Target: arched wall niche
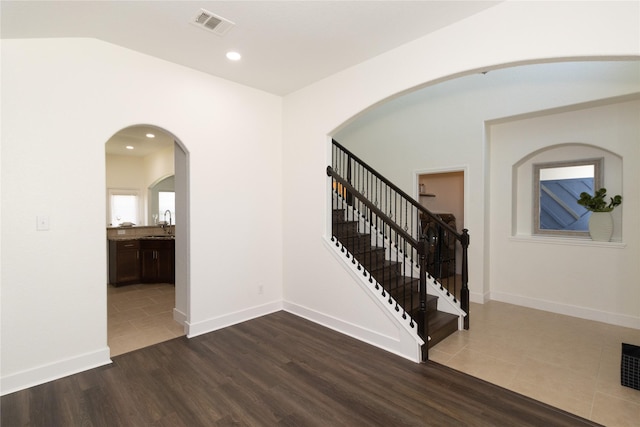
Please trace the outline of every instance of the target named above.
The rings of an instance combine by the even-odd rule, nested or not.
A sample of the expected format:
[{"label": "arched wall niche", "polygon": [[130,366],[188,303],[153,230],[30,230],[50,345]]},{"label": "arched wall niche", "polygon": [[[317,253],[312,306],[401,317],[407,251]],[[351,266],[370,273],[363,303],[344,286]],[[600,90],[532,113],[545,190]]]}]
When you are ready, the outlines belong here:
[{"label": "arched wall niche", "polygon": [[512,209],[514,216],[512,236],[531,236],[533,232],[534,212],[534,177],[533,168],[535,164],[558,162],[568,162],[599,158],[603,158],[602,186],[608,189],[608,194],[618,194],[622,192],[622,184],[623,178],[622,173],[623,159],[620,155],[600,146],[577,142],[570,142],[551,145],[538,149],[524,157],[513,165],[513,190]]}]

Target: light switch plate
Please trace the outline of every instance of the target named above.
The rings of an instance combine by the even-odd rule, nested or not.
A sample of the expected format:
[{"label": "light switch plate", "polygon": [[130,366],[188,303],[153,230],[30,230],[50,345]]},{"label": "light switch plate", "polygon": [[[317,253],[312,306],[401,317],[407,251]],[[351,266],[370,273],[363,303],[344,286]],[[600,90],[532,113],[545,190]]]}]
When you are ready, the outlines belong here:
[{"label": "light switch plate", "polygon": [[48,231],[49,229],[49,217],[45,215],[40,215],[38,216],[37,217],[37,231]]}]

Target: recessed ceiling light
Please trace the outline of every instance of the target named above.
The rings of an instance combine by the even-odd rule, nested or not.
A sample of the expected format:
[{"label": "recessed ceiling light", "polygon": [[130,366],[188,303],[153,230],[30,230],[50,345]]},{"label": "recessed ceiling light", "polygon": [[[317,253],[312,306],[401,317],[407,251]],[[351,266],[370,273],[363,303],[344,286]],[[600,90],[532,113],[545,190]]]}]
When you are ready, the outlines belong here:
[{"label": "recessed ceiling light", "polygon": [[146,136],[148,138],[155,138],[155,135],[151,133],[147,133]]},{"label": "recessed ceiling light", "polygon": [[227,59],[231,60],[232,61],[237,61],[241,59],[241,57],[240,53],[233,51],[229,51],[231,52],[227,52],[226,55]]},{"label": "recessed ceiling light", "polygon": [[124,147],[129,150],[133,150],[134,148],[134,147],[129,145],[129,146]]}]

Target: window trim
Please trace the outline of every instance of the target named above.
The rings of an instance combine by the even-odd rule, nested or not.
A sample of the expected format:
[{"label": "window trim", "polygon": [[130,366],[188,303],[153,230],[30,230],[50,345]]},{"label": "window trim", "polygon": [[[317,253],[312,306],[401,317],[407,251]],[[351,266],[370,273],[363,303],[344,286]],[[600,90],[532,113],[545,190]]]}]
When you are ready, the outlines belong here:
[{"label": "window trim", "polygon": [[532,236],[544,236],[551,237],[555,236],[562,237],[590,237],[588,230],[583,231],[569,230],[553,230],[540,228],[540,169],[590,165],[594,165],[594,190],[601,188],[604,181],[604,156],[598,158],[594,158],[553,162],[535,163],[532,165],[533,173],[533,210],[532,214],[533,222]]}]

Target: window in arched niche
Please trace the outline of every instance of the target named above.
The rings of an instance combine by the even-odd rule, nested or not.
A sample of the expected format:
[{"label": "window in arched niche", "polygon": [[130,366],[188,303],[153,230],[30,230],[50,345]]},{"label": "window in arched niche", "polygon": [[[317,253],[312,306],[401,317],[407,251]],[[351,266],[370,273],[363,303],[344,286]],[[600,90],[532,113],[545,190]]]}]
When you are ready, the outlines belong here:
[{"label": "window in arched niche", "polygon": [[[588,220],[589,213],[585,214],[584,209],[570,199],[582,191],[592,192],[600,187],[608,188],[608,194],[622,194],[622,158],[607,150],[588,144],[575,143],[550,146],[533,153],[514,167],[516,191],[513,209],[516,217],[514,235],[523,236],[533,236],[538,235],[564,237],[589,238],[588,229],[584,228]],[[550,215],[564,216],[558,220],[569,225],[565,229],[549,223],[545,226],[545,216],[541,219],[541,194],[543,199],[552,199],[558,206],[554,207],[555,212]],[[613,211],[615,227],[613,240],[621,240],[621,209]],[[574,195],[561,195],[552,188],[558,181],[567,179],[564,183]],[[578,166],[590,166],[594,172],[592,181],[585,179],[589,173],[585,174],[578,170]],[[570,216],[576,220],[573,228]],[[574,175],[561,175],[568,172]],[[548,181],[542,185],[540,181]]]},{"label": "window in arched niche", "polygon": [[588,236],[588,223],[591,212],[577,203],[583,191],[593,195],[595,190],[602,187],[602,170],[603,158],[555,162],[533,164],[533,208],[534,234],[549,235]]}]

